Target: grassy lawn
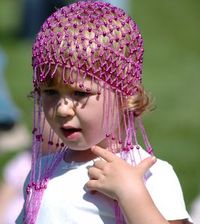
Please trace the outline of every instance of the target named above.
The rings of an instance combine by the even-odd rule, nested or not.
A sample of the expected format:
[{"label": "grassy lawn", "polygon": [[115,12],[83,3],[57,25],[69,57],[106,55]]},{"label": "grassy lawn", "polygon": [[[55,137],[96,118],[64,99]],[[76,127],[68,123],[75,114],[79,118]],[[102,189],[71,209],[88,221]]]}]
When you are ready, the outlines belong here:
[{"label": "grassy lawn", "polygon": [[[200,191],[200,154],[198,150],[200,149],[200,121],[199,117],[200,111],[200,96],[199,89],[200,77],[199,73],[200,69],[200,46],[199,42],[200,38],[200,31],[199,26],[200,16],[199,12],[200,8],[200,0],[171,0],[165,1],[155,0],[151,1],[147,0],[130,0],[131,4],[130,13],[136,20],[144,37],[145,43],[144,72],[143,73],[145,88],[150,91],[155,98],[156,110],[146,115],[144,118],[148,134],[155,151],[156,155],[172,163],[180,179],[183,189],[188,207],[194,198]],[[19,107],[21,108],[24,121],[31,131],[32,109],[32,104],[31,100],[27,99],[27,95],[31,89],[31,41],[23,40],[17,37],[16,33],[20,27],[21,1],[17,0],[1,0],[0,5],[0,44],[8,54],[9,62],[7,69],[7,79],[14,99]],[[0,157],[0,170],[13,155],[9,154]]]},{"label": "grassy lawn", "polygon": [[199,151],[200,143],[199,135],[200,131],[200,121],[199,117],[200,111],[200,97],[199,88],[200,78],[199,74],[200,68],[200,47],[199,43],[200,35],[199,25],[200,17],[199,11],[200,7],[200,1],[173,0],[163,1],[156,0],[152,1],[144,0],[145,1],[133,0],[132,14],[137,22],[143,34],[145,45],[144,70],[143,75],[146,88],[150,90],[155,99],[156,106],[156,110],[146,116],[145,121],[149,136],[156,153],[160,157],[167,160],[172,163],[180,179],[183,189],[188,207],[195,196],[200,190],[200,155]]}]

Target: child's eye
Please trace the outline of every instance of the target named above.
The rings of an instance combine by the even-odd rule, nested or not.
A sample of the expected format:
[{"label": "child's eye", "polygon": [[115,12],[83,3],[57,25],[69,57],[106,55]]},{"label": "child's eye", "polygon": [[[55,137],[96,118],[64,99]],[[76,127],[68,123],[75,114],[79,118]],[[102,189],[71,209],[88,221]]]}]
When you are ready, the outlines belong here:
[{"label": "child's eye", "polygon": [[45,95],[49,96],[53,96],[58,94],[58,91],[53,89],[47,89],[42,91]]},{"label": "child's eye", "polygon": [[90,94],[87,92],[79,91],[75,91],[74,94],[75,96],[80,97],[88,97]]}]

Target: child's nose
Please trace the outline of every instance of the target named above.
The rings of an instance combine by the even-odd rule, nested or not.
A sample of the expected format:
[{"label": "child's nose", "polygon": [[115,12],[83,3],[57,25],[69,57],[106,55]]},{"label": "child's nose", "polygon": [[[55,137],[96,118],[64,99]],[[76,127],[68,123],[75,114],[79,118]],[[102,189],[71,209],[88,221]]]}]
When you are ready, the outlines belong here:
[{"label": "child's nose", "polygon": [[59,101],[56,112],[57,116],[62,117],[74,116],[75,115],[75,111],[74,102],[70,99],[66,97],[64,97]]}]

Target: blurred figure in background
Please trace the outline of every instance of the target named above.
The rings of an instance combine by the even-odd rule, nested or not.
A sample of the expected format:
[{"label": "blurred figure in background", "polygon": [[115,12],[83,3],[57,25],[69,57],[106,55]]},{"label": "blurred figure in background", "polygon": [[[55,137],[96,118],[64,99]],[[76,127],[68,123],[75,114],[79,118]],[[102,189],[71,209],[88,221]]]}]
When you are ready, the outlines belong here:
[{"label": "blurred figure in background", "polygon": [[34,38],[36,33],[38,32],[42,24],[47,17],[58,8],[71,3],[75,1],[71,0],[49,0],[51,1],[45,0],[24,0],[23,2],[23,6],[22,25],[22,36],[26,38]]},{"label": "blurred figure in background", "polygon": [[23,187],[23,183],[30,169],[31,163],[31,157],[29,151],[26,151],[21,153],[12,160],[7,163],[4,169],[3,177],[3,181],[0,185],[0,224],[11,224],[15,223],[15,220],[21,209],[23,204],[23,193],[22,191]]},{"label": "blurred figure in background", "polygon": [[[0,154],[4,153],[8,153],[10,151],[20,150],[24,149],[28,147],[30,143],[30,137],[28,132],[24,124],[22,124],[21,118],[21,114],[19,108],[17,107],[12,99],[9,89],[6,82],[5,75],[6,74],[5,70],[7,62],[6,54],[0,47]],[[22,184],[25,177],[29,168],[26,164],[26,161],[30,162],[30,157],[26,155],[26,160],[21,152],[19,157],[15,158],[5,166],[3,173],[3,180],[0,184],[0,224],[13,224],[15,215],[18,212],[19,198],[22,198],[21,191]],[[21,169],[18,168],[21,163]],[[13,173],[13,170],[18,171]],[[12,211],[12,213],[9,212]]]},{"label": "blurred figure in background", "polygon": [[0,48],[0,130],[7,130],[11,129],[18,120],[20,115],[19,116],[19,111],[12,100],[5,81],[5,68],[7,61],[6,56],[3,50],[3,49]]},{"label": "blurred figure in background", "polygon": [[116,6],[123,9],[127,12],[128,12],[128,6],[129,0],[105,0],[103,1],[108,2],[115,6]]},{"label": "blurred figure in background", "polygon": [[[31,38],[32,40],[35,36],[35,35],[39,30],[42,24],[47,17],[58,8],[60,8],[63,6],[76,2],[76,0],[53,0],[49,1],[45,0],[24,0],[23,5],[22,27],[22,36],[26,38]],[[108,2],[127,11],[128,11],[128,4],[129,0],[105,0],[103,1]]]},{"label": "blurred figure in background", "polygon": [[7,86],[5,79],[5,69],[7,61],[6,56],[3,50],[0,47],[0,153],[4,151],[16,149],[28,146],[30,141],[28,133],[25,127],[21,123],[21,115],[19,110],[13,101],[11,97],[10,92]]}]

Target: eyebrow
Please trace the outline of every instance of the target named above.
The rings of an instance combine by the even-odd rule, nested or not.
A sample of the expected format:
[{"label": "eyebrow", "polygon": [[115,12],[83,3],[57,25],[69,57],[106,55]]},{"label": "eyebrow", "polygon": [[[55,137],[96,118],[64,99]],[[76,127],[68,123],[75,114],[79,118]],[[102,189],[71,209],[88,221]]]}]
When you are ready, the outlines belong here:
[{"label": "eyebrow", "polygon": [[53,87],[54,86],[57,84],[57,80],[56,82],[54,78],[50,78],[50,80],[48,77],[47,79],[42,82],[41,81],[41,86]]},{"label": "eyebrow", "polygon": [[81,84],[77,82],[73,82],[75,83],[71,85],[72,84],[65,84],[62,79],[62,77],[58,76],[57,78],[55,77],[51,78],[49,75],[45,81],[41,83],[41,86],[49,88],[54,87],[58,85],[61,85],[67,88],[74,90],[82,91],[86,91],[87,88],[91,89],[91,91],[95,91],[95,93],[98,89],[99,88],[95,85],[97,85],[96,83],[91,81],[88,77],[88,79],[85,79],[89,81],[89,83],[88,84],[84,83],[85,87],[86,88],[82,88],[78,85]]},{"label": "eyebrow", "polygon": [[[65,84],[61,81],[59,84],[57,81],[53,80],[47,80],[49,81],[45,81],[42,85],[44,87],[49,88],[61,85],[66,88],[70,89],[71,90],[86,91],[87,86],[86,88],[81,88],[77,82],[75,85],[76,86],[73,86],[69,84]],[[96,89],[93,87],[94,88],[90,89],[94,91]]]}]

